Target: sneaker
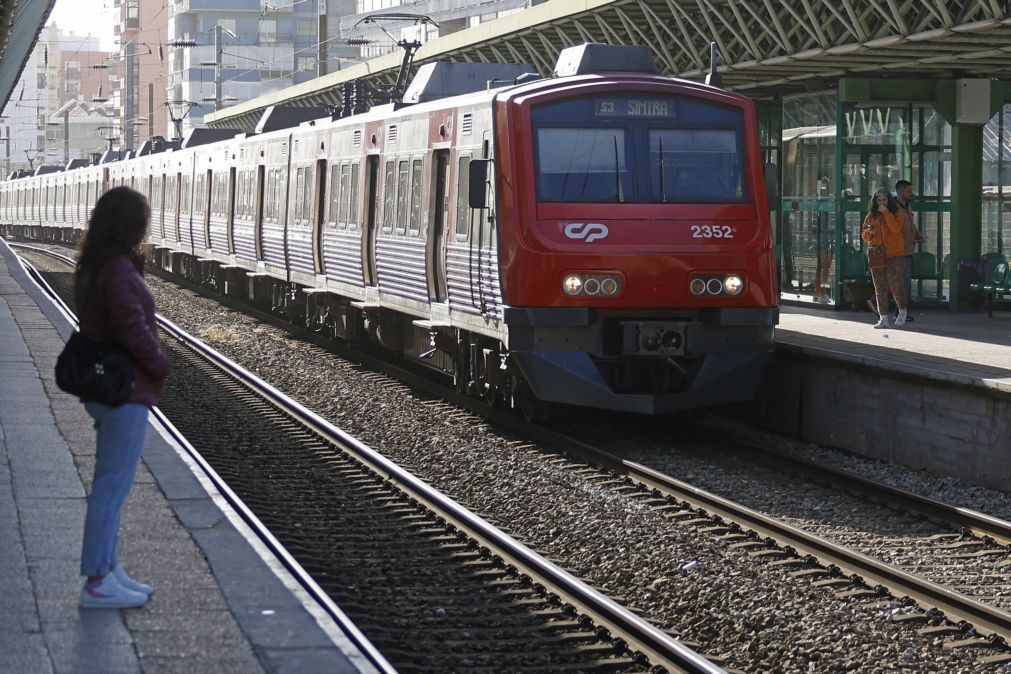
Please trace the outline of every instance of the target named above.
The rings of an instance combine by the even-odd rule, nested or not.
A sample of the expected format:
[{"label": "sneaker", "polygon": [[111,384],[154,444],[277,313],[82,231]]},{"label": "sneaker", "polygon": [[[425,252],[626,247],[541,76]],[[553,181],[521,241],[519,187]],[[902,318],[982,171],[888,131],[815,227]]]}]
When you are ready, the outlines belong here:
[{"label": "sneaker", "polygon": [[907,320],[907,310],[900,310],[895,320],[895,326],[899,327],[903,326]]},{"label": "sneaker", "polygon": [[112,569],[112,574],[115,575],[117,582],[125,589],[151,596],[155,590],[153,586],[143,583],[137,581],[128,576],[122,564],[118,564]]},{"label": "sneaker", "polygon": [[110,573],[98,581],[87,581],[81,593],[80,606],[84,608],[130,608],[143,606],[149,599],[148,595],[127,589],[120,585],[114,574]]},{"label": "sneaker", "polygon": [[881,316],[878,322],[874,326],[874,328],[879,329],[885,329],[891,327],[889,319],[887,316]]}]

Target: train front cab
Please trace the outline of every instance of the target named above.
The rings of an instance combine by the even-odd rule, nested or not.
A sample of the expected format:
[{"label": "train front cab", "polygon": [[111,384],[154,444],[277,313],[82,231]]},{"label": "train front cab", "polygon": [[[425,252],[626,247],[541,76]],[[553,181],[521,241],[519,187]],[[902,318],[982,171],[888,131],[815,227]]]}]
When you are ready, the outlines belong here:
[{"label": "train front cab", "polygon": [[[502,279],[510,358],[540,400],[651,414],[727,403],[753,397],[771,355],[777,314],[774,280],[774,256],[753,107],[748,100],[710,87],[645,75],[626,74],[540,81],[508,92],[497,100],[497,173]],[[679,194],[688,177],[697,186]]]}]

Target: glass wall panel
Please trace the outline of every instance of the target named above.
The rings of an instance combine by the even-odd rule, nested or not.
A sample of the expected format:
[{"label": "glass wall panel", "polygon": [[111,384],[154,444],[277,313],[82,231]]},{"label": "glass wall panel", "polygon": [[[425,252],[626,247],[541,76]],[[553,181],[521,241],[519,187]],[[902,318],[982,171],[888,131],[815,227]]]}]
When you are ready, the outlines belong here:
[{"label": "glass wall panel", "polygon": [[[860,230],[872,193],[881,186],[893,191],[896,180],[910,180],[916,196],[913,206],[918,228],[928,237],[913,257],[915,301],[947,299],[947,280],[943,278],[943,262],[949,251],[951,172],[951,127],[932,107],[919,105],[885,106],[846,103],[839,106],[835,92],[788,96],[783,100],[782,159],[783,212],[779,246],[781,293],[787,299],[859,306],[870,282]],[[994,198],[1000,200],[986,211],[996,233],[987,235],[1002,249],[1006,221],[1011,227],[1011,189],[1006,210],[1001,192],[994,188]],[[999,185],[1004,172],[1002,156],[1011,159],[1011,138],[1002,142],[993,141],[993,158],[999,165],[986,173]],[[999,120],[990,137],[1004,140],[1005,131]]]},{"label": "glass wall panel", "polygon": [[836,92],[785,97],[783,103],[782,157],[783,191],[781,205],[783,210],[780,246],[780,265],[781,293],[787,298],[826,303],[833,303],[835,295],[836,262],[834,252],[836,236]]},{"label": "glass wall panel", "polygon": [[1011,189],[1008,185],[1011,180],[1009,169],[1011,162],[1011,106],[1006,105],[1001,112],[995,115],[983,129],[982,168],[983,187],[982,192],[981,252],[984,256],[989,255],[995,259],[1006,259],[1008,234],[1011,223]]}]

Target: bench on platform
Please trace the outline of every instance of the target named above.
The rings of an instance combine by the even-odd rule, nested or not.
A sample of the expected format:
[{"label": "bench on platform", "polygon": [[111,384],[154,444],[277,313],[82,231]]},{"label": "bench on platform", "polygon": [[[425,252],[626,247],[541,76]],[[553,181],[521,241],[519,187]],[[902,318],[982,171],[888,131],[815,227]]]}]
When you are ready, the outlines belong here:
[{"label": "bench on platform", "polygon": [[992,317],[993,309],[994,304],[1005,296],[1011,296],[1011,278],[1009,278],[1009,268],[1007,262],[1002,261],[996,264],[991,280],[987,282],[970,284],[970,290],[983,295],[988,315]]}]

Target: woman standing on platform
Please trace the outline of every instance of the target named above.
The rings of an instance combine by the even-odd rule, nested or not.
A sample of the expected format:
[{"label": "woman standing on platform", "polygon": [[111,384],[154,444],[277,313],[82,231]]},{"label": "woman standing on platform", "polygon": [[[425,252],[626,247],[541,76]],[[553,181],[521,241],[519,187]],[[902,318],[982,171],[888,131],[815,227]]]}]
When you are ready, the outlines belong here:
[{"label": "woman standing on platform", "polygon": [[870,199],[867,215],[862,226],[862,238],[868,242],[868,257],[879,313],[879,320],[874,328],[890,328],[888,294],[890,289],[898,308],[898,315],[894,325],[899,326],[905,325],[907,313],[907,300],[904,289],[904,271],[905,267],[903,231],[904,215],[897,202],[888,189],[883,187],[878,189]]},{"label": "woman standing on platform", "polygon": [[79,311],[81,333],[98,342],[114,342],[127,351],[134,363],[134,388],[126,404],[116,407],[85,401],[85,408],[93,418],[97,436],[96,462],[85,522],[80,572],[87,577],[80,601],[82,607],[124,608],[144,605],[154,591],[152,587],[132,580],[116,558],[121,510],[133,483],[147,431],[148,406],[158,403],[169,369],[168,360],[160,349],[153,300],[142,275],[144,259],[138,248],[147,233],[150,210],[144,195],[123,186],[109,190],[97,200],[82,245],[75,278],[75,302]]}]

